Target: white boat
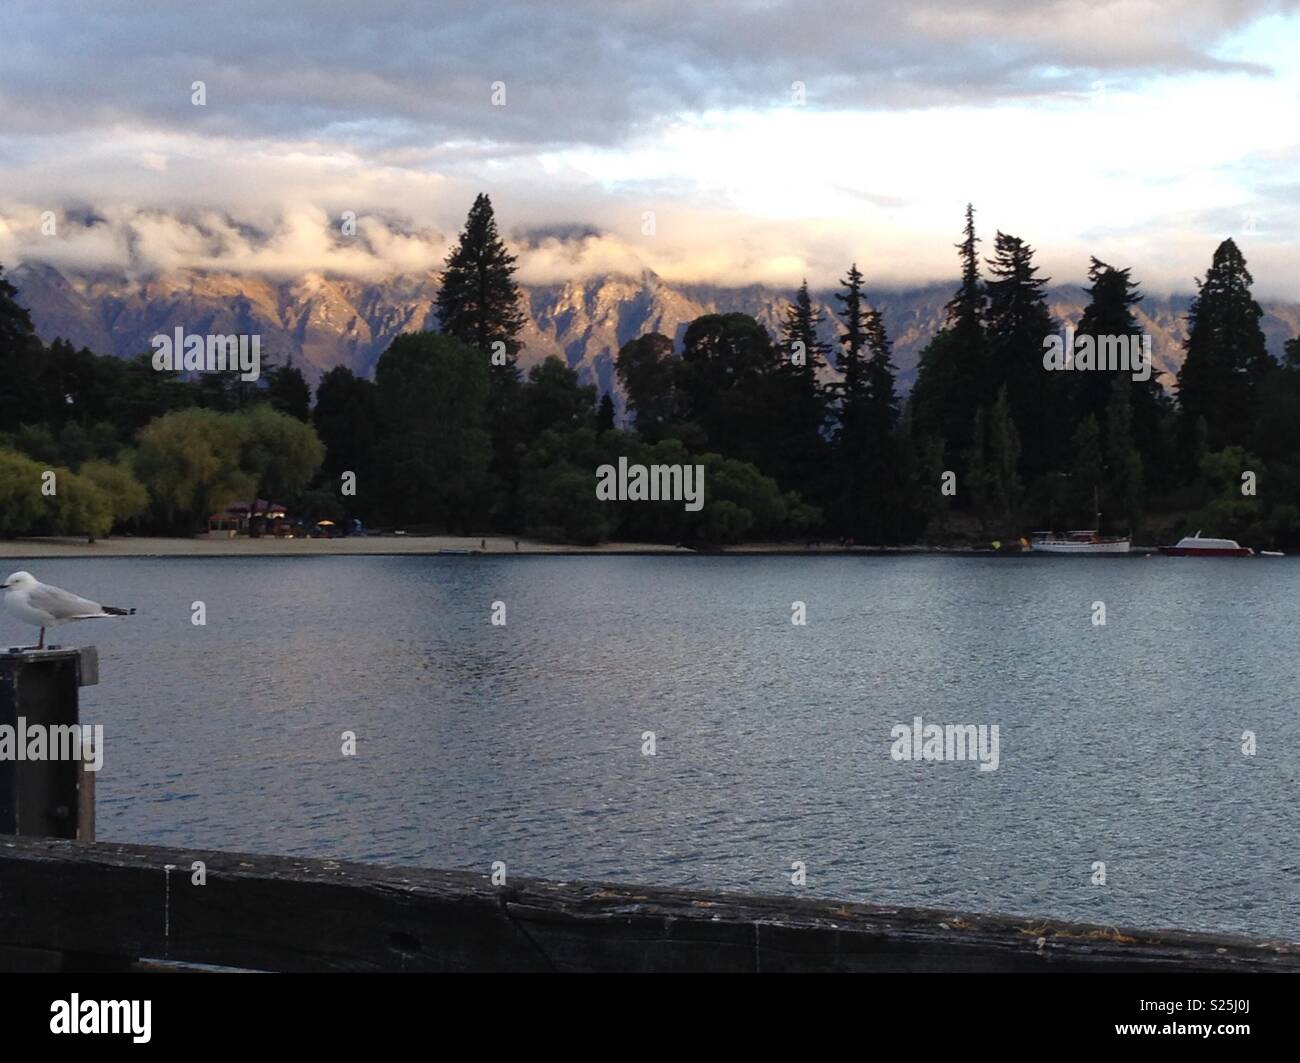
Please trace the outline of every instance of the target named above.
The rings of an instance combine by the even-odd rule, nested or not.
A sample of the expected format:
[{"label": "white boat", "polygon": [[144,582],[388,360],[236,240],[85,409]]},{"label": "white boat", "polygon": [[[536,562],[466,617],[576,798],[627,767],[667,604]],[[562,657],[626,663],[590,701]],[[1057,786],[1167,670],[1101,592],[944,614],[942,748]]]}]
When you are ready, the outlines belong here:
[{"label": "white boat", "polygon": [[1253,556],[1253,549],[1241,547],[1237,541],[1229,539],[1202,537],[1199,530],[1194,536],[1183,537],[1175,546],[1160,547],[1161,553],[1167,556],[1192,556],[1213,557],[1236,556]]},{"label": "white boat", "polygon": [[1131,537],[1103,537],[1094,529],[1067,532],[1063,537],[1049,532],[1035,532],[1031,540],[1031,549],[1035,552],[1058,554],[1085,555],[1098,554],[1125,554],[1131,551]]},{"label": "white boat", "polygon": [[1102,516],[1098,500],[1098,492],[1094,488],[1094,503],[1096,527],[1092,529],[1069,531],[1063,537],[1047,531],[1033,532],[1031,539],[1031,548],[1034,552],[1074,555],[1110,554],[1126,554],[1130,552],[1131,536],[1101,536],[1099,530]]}]

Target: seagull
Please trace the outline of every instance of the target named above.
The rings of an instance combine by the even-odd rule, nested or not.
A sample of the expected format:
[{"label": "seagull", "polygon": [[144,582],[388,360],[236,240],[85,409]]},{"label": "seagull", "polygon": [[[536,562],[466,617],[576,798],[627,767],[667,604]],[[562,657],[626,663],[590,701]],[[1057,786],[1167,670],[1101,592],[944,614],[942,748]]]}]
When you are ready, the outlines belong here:
[{"label": "seagull", "polygon": [[41,627],[39,644],[28,649],[44,649],[45,629],[80,620],[133,615],[136,610],[101,605],[57,587],[40,583],[28,572],[20,571],[11,575],[0,584],[0,591],[5,591],[5,605],[9,612],[23,622]]}]

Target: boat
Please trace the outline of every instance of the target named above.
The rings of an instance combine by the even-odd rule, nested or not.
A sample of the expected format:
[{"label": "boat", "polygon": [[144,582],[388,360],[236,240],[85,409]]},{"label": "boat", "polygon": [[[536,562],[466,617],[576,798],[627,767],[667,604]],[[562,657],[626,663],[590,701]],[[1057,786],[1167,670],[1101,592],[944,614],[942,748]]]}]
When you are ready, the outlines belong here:
[{"label": "boat", "polygon": [[1070,531],[1063,536],[1048,532],[1034,532],[1030,543],[1032,551],[1044,553],[1081,555],[1104,554],[1125,554],[1131,551],[1131,536],[1101,536],[1096,529]]},{"label": "boat", "polygon": [[1195,535],[1185,537],[1173,546],[1162,546],[1159,551],[1166,556],[1233,557],[1253,556],[1253,550],[1240,546],[1238,542],[1230,539],[1202,537],[1199,529]]},{"label": "boat", "polygon": [[1094,489],[1094,503],[1096,526],[1092,529],[1069,531],[1063,536],[1047,531],[1032,532],[1030,547],[1033,552],[1076,555],[1109,554],[1126,554],[1130,552],[1131,536],[1102,536],[1099,531],[1102,518],[1096,489]]}]

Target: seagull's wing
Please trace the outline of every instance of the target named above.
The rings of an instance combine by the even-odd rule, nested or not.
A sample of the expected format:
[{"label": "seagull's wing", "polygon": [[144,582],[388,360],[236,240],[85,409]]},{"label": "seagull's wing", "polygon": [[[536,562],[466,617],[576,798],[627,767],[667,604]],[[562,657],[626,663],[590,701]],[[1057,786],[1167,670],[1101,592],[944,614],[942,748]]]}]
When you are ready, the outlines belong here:
[{"label": "seagull's wing", "polygon": [[49,613],[55,620],[62,621],[105,615],[103,607],[97,603],[50,585],[41,584],[28,592],[28,602],[33,608]]}]

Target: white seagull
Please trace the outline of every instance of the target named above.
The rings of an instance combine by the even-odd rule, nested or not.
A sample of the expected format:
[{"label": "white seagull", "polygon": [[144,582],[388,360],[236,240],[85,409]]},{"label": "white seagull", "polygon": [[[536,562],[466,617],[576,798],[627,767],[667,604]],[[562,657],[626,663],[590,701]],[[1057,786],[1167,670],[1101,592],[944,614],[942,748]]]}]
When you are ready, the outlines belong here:
[{"label": "white seagull", "polygon": [[80,620],[134,615],[135,610],[102,605],[56,587],[40,583],[29,572],[19,571],[9,576],[0,586],[0,591],[4,591],[6,609],[18,619],[41,629],[38,645],[30,649],[44,649],[45,629]]}]

